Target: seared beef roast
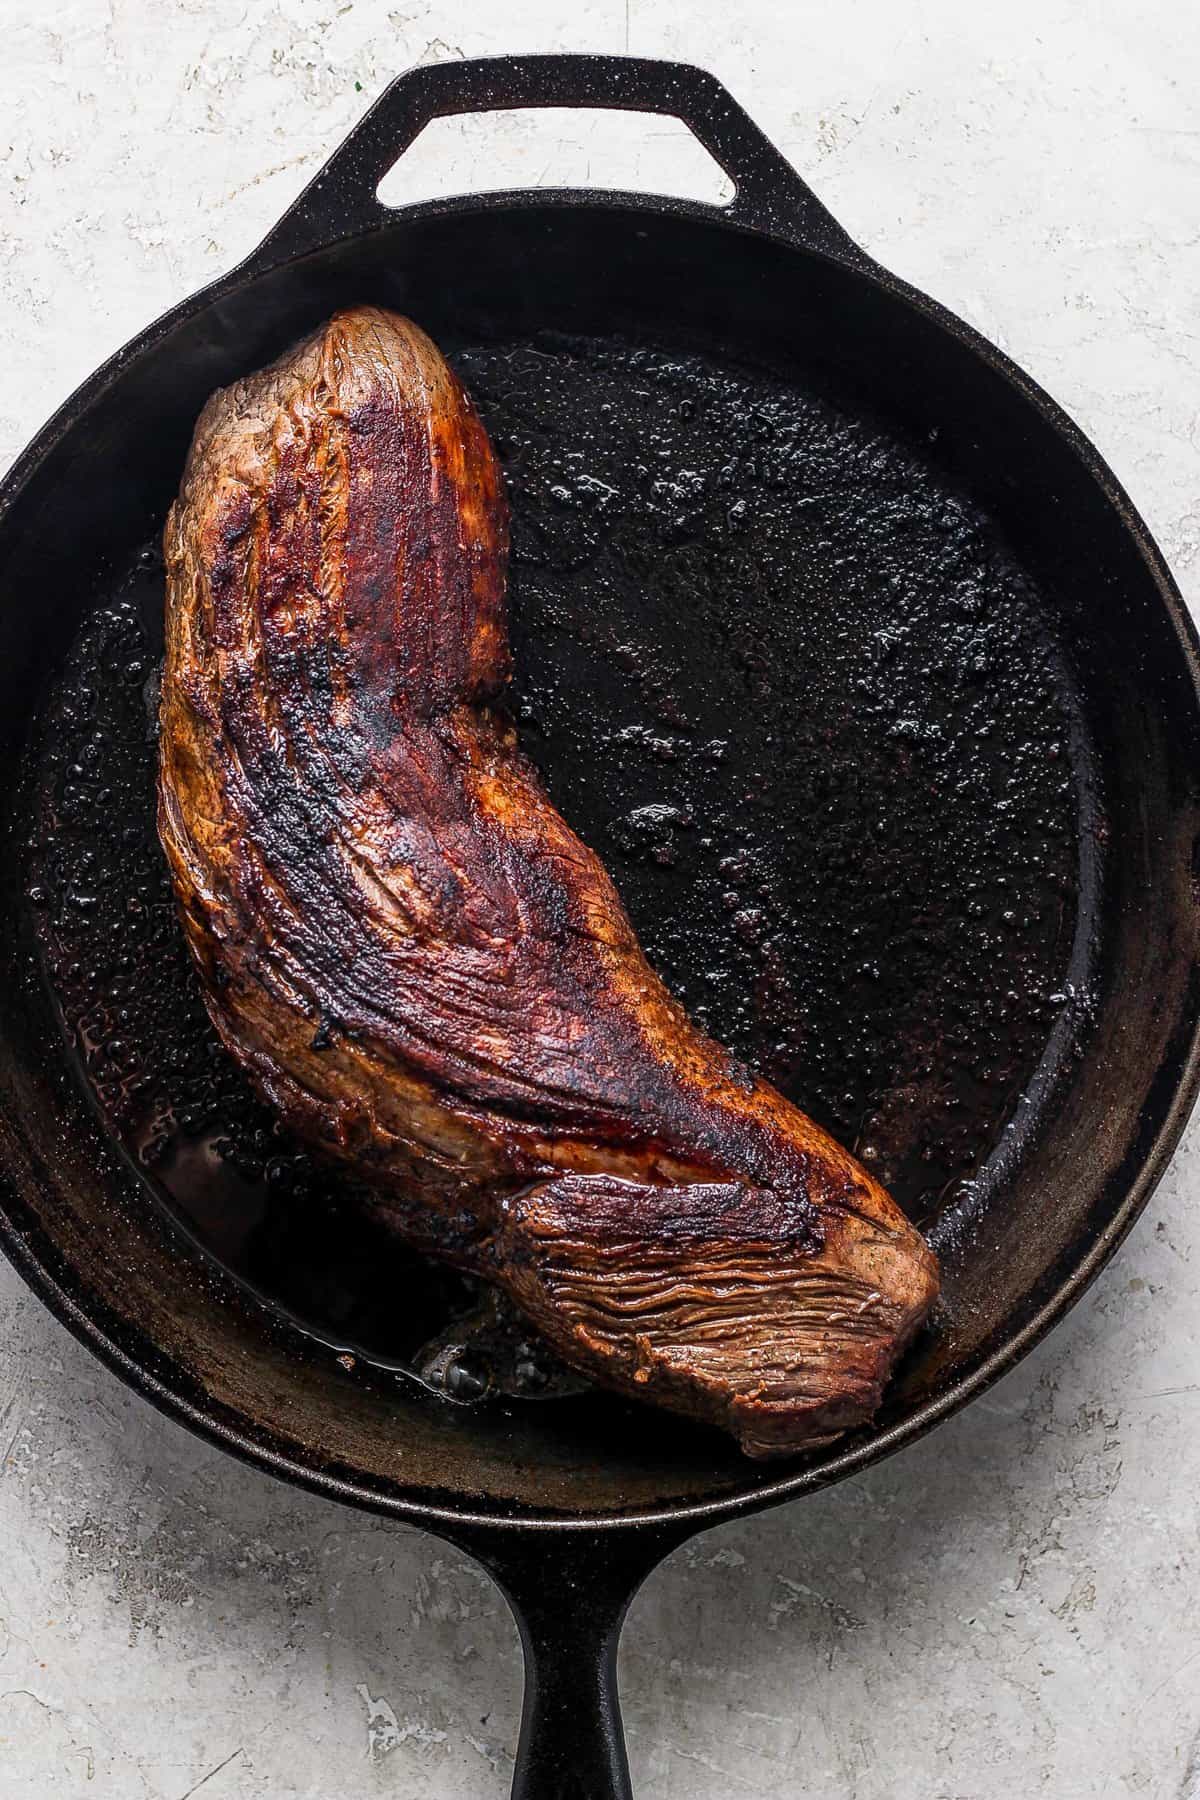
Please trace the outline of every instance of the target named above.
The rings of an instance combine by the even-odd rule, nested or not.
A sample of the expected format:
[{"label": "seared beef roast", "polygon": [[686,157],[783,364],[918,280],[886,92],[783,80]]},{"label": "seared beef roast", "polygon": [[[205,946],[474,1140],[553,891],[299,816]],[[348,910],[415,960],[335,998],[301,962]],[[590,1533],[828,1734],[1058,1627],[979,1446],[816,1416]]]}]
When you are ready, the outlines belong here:
[{"label": "seared beef roast", "polygon": [[469,400],[433,344],[408,320],[366,306],[344,312],[272,367],[213,396],[202,414],[167,532],[167,655],[161,702],[160,830],[210,1013],[225,1043],[292,1128],[370,1181],[407,1240],[499,1284],[568,1363],[610,1387],[723,1426],[755,1457],[791,1452],[870,1418],[897,1355],[927,1314],[938,1288],[935,1258],[877,1182],[815,1124],[698,1030],[649,967],[606,871],[554,810],[502,704],[509,668],[505,607],[506,507],[496,457]]}]

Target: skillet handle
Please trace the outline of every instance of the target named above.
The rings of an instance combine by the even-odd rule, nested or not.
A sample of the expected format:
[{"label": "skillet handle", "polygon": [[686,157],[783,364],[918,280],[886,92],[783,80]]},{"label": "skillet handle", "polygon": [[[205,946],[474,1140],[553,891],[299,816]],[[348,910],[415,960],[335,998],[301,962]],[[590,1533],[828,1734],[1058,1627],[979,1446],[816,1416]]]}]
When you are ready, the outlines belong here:
[{"label": "skillet handle", "polygon": [[519,1627],[525,1666],[524,1701],[512,1790],[513,1800],[633,1800],[615,1674],[620,1631],[631,1600],[654,1567],[691,1534],[683,1529],[640,1526],[626,1530],[519,1533],[455,1533],[455,1541],[484,1566],[505,1595]]},{"label": "skillet handle", "polygon": [[[441,116],[514,108],[589,107],[664,114],[682,121],[734,183],[735,196],[727,207],[710,207],[672,201],[673,209],[711,213],[859,266],[870,261],[715,76],[694,65],[653,59],[585,54],[544,54],[461,60],[418,66],[395,78],[242,268],[254,274],[363,231],[381,228],[393,214],[376,197],[382,177],[430,121]],[[645,196],[621,196],[634,206],[647,207]]]}]

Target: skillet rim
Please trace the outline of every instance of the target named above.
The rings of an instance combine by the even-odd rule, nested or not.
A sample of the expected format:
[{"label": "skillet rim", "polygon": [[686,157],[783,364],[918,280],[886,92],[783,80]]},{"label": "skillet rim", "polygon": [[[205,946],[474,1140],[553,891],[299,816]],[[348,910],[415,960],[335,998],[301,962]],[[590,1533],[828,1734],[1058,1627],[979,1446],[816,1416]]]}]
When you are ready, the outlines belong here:
[{"label": "skillet rim", "polygon": [[[1168,1049],[1157,1069],[1178,1061],[1170,1103],[1121,1201],[1079,1259],[1025,1325],[975,1362],[948,1388],[884,1430],[791,1473],[711,1499],[642,1507],[621,1514],[540,1514],[535,1508],[515,1512],[431,1502],[319,1469],[214,1417],[138,1360],[54,1274],[7,1208],[15,1187],[0,1166],[0,1246],[29,1287],[83,1346],[161,1412],[239,1460],[327,1499],[438,1531],[618,1535],[635,1527],[673,1526],[692,1531],[793,1499],[849,1477],[914,1442],[982,1394],[1027,1355],[1067,1313],[1110,1261],[1144,1210],[1171,1160],[1200,1091],[1200,991],[1194,985],[1184,1042]],[[678,218],[722,232],[768,240],[788,253],[825,262],[875,286],[887,299],[922,314],[1002,377],[1078,459],[1132,539],[1156,589],[1189,677],[1193,704],[1200,726],[1200,636],[1158,545],[1103,455],[1057,402],[1017,363],[958,316],[854,247],[839,255],[712,206],[671,197],[598,189],[536,189],[439,199],[397,209],[382,223],[325,241],[304,252],[272,257],[269,237],[242,262],[158,317],[99,366],[59,407],[0,479],[0,535],[22,490],[125,367],[210,306],[238,289],[280,269],[295,270],[334,247],[348,248],[428,217],[462,217],[499,211],[590,210]]]}]

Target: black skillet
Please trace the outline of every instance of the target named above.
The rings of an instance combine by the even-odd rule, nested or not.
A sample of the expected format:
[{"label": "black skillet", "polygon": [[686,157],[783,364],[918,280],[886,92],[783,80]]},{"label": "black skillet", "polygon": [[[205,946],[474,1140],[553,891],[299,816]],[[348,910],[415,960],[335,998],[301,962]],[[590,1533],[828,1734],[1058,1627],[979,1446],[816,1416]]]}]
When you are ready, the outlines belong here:
[{"label": "black skillet", "polygon": [[[83,1343],[162,1409],[254,1465],[323,1494],[427,1527],[481,1560],[504,1589],[520,1624],[528,1674],[515,1791],[526,1796],[628,1794],[614,1677],[616,1639],[632,1592],[663,1555],[705,1525],[814,1490],[910,1442],[1009,1369],[1080,1295],[1140,1213],[1180,1134],[1197,1086],[1196,869],[1200,751],[1196,640],[1163,560],[1102,458],[1044,393],[977,333],[879,268],[855,246],[713,77],[687,65],[554,55],[421,67],[396,81],[247,263],[146,330],[75,393],[24,454],[0,491],[2,763],[9,820],[0,1041],[0,1233],[15,1266]],[[66,1034],[32,919],[77,902],[31,879],[22,784],[32,735],[93,821],[122,797],[80,763],[65,713],[37,726],[47,687],[85,621],[148,581],[138,551],[159,534],[196,414],[210,391],[274,355],[336,305],[368,298],[403,307],[461,360],[508,465],[516,525],[513,603],[527,739],[567,814],[608,856],[646,941],[690,1004],[876,1161],[939,1244],[945,1304],[899,1374],[875,1428],[782,1466],[754,1466],[702,1431],[600,1395],[456,1406],[331,1354],[290,1290],[271,1293],[271,1244],[260,1296],[181,1234],[159,1187],[114,1144]],[[434,116],[504,107],[566,105],[648,110],[682,119],[737,185],[728,208],[604,191],[508,193],[385,210],[374,195],[385,170]],[[393,1311],[421,1305],[416,1274],[388,1291]],[[302,1243],[311,1270],[337,1236]]]}]

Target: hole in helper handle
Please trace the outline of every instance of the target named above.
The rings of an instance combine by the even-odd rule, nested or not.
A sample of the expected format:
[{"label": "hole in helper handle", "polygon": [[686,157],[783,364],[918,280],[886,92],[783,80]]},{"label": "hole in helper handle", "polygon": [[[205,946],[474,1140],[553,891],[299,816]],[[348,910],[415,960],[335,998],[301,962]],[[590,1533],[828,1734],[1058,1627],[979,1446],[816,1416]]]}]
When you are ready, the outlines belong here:
[{"label": "hole in helper handle", "polygon": [[416,67],[395,79],[247,261],[245,272],[257,272],[387,222],[396,215],[377,200],[377,189],[387,171],[431,119],[462,113],[533,107],[598,107],[669,115],[683,122],[734,183],[734,198],[726,208],[665,201],[673,209],[715,214],[857,265],[869,261],[714,75],[693,65],[621,56],[552,54],[459,60]]},{"label": "hole in helper handle", "polygon": [[616,1684],[616,1657],[621,1628],[632,1598],[655,1566],[692,1533],[685,1529],[648,1525],[615,1530],[455,1531],[453,1541],[482,1564],[503,1591],[517,1621],[524,1653],[525,1683],[521,1723],[512,1790],[513,1800],[633,1800]]},{"label": "hole in helper handle", "polygon": [[433,202],[485,199],[489,195],[509,196],[518,191],[553,190],[555,199],[568,189],[584,204],[586,193],[601,189],[602,205],[613,190],[676,198],[724,209],[733,198],[733,183],[689,129],[672,117],[622,109],[590,108],[520,108],[441,117],[429,122],[383,177],[376,194],[385,207],[396,211]]}]

